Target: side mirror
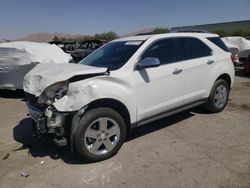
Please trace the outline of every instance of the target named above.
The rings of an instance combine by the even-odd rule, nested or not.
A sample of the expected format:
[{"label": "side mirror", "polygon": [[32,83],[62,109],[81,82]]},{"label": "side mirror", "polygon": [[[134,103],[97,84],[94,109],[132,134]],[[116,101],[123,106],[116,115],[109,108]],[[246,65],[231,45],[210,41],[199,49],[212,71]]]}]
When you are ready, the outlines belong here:
[{"label": "side mirror", "polygon": [[141,60],[137,63],[137,69],[140,70],[153,67],[157,67],[160,66],[160,60],[157,58],[151,57],[147,57]]}]

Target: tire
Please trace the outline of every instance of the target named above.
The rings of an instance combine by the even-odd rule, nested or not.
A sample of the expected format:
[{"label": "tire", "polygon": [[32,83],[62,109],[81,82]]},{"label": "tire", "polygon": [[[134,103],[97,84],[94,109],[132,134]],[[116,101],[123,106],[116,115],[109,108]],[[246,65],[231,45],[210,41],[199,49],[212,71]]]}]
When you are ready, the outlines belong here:
[{"label": "tire", "polygon": [[104,160],[113,156],[117,153],[123,144],[125,140],[126,136],[126,125],[124,120],[121,115],[112,109],[108,108],[100,107],[101,108],[92,109],[86,112],[82,118],[77,126],[76,131],[74,138],[74,142],[77,153],[81,156],[81,158],[90,162],[95,162]]},{"label": "tire", "polygon": [[214,84],[207,102],[205,105],[205,108],[211,112],[214,113],[221,112],[225,107],[228,101],[229,95],[229,88],[228,84],[225,80],[221,79],[218,79]]}]

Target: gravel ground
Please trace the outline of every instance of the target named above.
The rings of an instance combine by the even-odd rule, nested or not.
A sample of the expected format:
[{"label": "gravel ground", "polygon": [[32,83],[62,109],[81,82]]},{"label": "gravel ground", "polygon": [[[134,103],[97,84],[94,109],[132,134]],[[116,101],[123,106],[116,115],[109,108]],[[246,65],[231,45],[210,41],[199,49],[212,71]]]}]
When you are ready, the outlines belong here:
[{"label": "gravel ground", "polygon": [[31,122],[21,92],[14,92],[0,91],[0,187],[95,187],[99,186],[108,187],[156,187],[201,188],[205,187],[234,188],[250,188],[250,78],[242,74],[240,70],[236,70],[236,83],[231,92],[228,105],[223,112],[216,114],[209,114],[201,108],[197,108],[174,115],[162,120],[154,122],[134,130],[117,155],[105,161],[91,164],[82,162],[77,156],[70,153],[67,148],[59,148],[48,142],[31,137]]}]

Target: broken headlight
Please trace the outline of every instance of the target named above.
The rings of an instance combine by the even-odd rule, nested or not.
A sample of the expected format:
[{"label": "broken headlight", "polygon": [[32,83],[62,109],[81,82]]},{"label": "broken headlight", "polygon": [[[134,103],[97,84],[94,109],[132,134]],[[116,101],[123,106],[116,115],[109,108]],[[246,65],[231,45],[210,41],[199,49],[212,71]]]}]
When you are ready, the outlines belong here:
[{"label": "broken headlight", "polygon": [[68,90],[68,81],[60,81],[62,82],[58,82],[46,88],[43,92],[39,97],[38,99],[38,103],[43,104],[45,104],[44,103],[48,105],[52,104],[52,103],[66,95],[66,94]]}]

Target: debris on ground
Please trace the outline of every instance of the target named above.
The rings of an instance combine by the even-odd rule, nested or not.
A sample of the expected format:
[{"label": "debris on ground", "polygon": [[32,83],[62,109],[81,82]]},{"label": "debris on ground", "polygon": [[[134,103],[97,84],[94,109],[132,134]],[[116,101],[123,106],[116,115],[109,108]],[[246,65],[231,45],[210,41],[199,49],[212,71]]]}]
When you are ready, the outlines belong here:
[{"label": "debris on ground", "polygon": [[26,177],[30,176],[29,175],[29,173],[25,171],[21,171],[20,175],[21,173],[21,176]]},{"label": "debris on ground", "polygon": [[7,159],[10,155],[9,153],[10,152],[6,153],[2,159],[3,160]]},{"label": "debris on ground", "polygon": [[45,164],[45,161],[41,161],[40,164]]}]

